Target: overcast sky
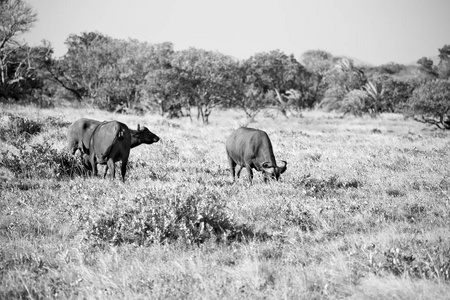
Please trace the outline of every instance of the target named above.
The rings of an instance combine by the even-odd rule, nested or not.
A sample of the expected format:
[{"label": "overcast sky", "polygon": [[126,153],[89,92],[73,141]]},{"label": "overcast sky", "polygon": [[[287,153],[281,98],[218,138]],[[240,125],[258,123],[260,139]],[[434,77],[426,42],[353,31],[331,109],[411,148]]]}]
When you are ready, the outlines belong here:
[{"label": "overcast sky", "polygon": [[450,43],[450,0],[221,0],[129,0],[125,1],[107,0],[27,0],[38,14],[38,21],[30,32],[20,37],[33,46],[37,45],[44,39],[51,42],[57,58],[64,55],[68,49],[64,43],[69,34],[96,31],[114,38],[125,39],[131,38],[152,43],[172,42],[176,50],[192,47],[208,50],[214,50],[241,59],[245,59],[257,53],[279,49],[287,54],[294,54],[297,58],[307,50],[325,50],[336,56],[343,55],[376,65],[392,62],[407,64],[414,62],[424,56],[429,57],[438,55],[438,48]]}]

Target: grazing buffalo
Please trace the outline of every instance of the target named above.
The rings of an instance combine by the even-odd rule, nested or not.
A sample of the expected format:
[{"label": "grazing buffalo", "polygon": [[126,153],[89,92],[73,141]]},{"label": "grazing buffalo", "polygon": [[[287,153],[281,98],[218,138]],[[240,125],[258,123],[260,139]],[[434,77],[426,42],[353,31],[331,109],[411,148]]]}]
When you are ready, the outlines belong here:
[{"label": "grazing buffalo", "polygon": [[243,167],[245,166],[247,170],[250,183],[252,183],[253,174],[252,169],[263,172],[265,183],[270,178],[278,180],[281,174],[285,172],[288,164],[282,160],[282,166],[277,166],[271,142],[266,132],[257,129],[241,127],[232,133],[226,142],[226,150],[230,167],[232,179],[233,183],[235,180],[235,169],[237,165],[237,176],[238,178]]},{"label": "grazing buffalo", "polygon": [[[68,148],[71,154],[75,154],[77,150],[80,150],[82,154],[86,154],[89,155],[89,147],[90,139],[94,130],[101,122],[93,119],[82,118],[74,122],[69,128],[67,136],[68,144]],[[142,127],[138,124],[137,130],[129,129],[131,136],[131,149],[142,144],[150,144],[158,142],[160,138],[156,135],[149,131],[148,128],[144,126]]]},{"label": "grazing buffalo", "polygon": [[109,167],[111,170],[111,179],[114,179],[115,175],[115,162],[121,160],[122,162],[121,168],[122,180],[125,181],[126,167],[131,147],[131,132],[125,124],[115,121],[101,122],[94,130],[91,137],[89,145],[89,156],[84,153],[84,162],[87,168],[92,169],[92,173],[95,177],[98,173],[97,164],[106,164],[104,175],[105,179]]}]

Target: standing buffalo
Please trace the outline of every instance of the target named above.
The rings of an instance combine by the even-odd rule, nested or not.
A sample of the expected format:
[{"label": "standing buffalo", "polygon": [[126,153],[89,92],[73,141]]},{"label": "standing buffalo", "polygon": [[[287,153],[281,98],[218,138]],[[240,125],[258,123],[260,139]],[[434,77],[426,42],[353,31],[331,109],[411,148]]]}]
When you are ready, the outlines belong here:
[{"label": "standing buffalo", "polygon": [[266,132],[257,129],[241,127],[232,133],[226,142],[226,149],[233,183],[235,180],[235,169],[237,165],[237,177],[239,178],[241,170],[245,166],[247,170],[250,183],[251,185],[253,176],[252,168],[263,173],[265,183],[270,178],[278,180],[281,174],[285,172],[287,167],[286,161],[282,161],[282,166],[278,167],[274,156],[271,142]]},{"label": "standing buffalo", "polygon": [[68,148],[71,154],[75,154],[78,149],[84,154],[89,154],[89,145],[90,139],[94,130],[101,122],[96,120],[91,119],[83,118],[74,122],[69,128],[67,136],[68,144]]},{"label": "standing buffalo", "polygon": [[[69,128],[67,136],[68,144],[68,148],[71,154],[75,154],[78,149],[84,154],[89,154],[89,146],[90,139],[94,130],[101,122],[93,119],[82,118],[74,122]],[[137,130],[129,129],[131,136],[131,148],[138,146],[143,143],[149,144],[155,143],[159,141],[159,137],[148,130],[146,126],[140,127],[139,124]]]},{"label": "standing buffalo", "polygon": [[126,167],[131,147],[132,140],[130,131],[125,124],[116,121],[102,122],[95,128],[92,134],[89,145],[89,156],[84,154],[85,165],[92,168],[92,173],[95,177],[98,173],[97,164],[106,164],[104,175],[105,178],[108,170],[108,168],[111,169],[111,178],[114,179],[115,175],[115,162],[121,160],[122,162],[121,168],[122,180],[125,181]]}]

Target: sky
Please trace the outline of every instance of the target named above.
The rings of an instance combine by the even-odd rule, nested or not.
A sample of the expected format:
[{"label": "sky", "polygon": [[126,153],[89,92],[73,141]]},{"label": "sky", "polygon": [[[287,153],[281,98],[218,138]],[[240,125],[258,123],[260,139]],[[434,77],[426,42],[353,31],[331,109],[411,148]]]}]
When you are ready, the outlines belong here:
[{"label": "sky", "polygon": [[70,34],[79,34],[93,31],[118,39],[134,39],[151,43],[172,42],[176,51],[191,47],[215,51],[241,59],[246,59],[257,53],[278,50],[288,54],[292,54],[299,59],[303,53],[309,50],[324,50],[336,56],[346,56],[375,66],[392,62],[404,64],[414,63],[422,57],[430,57],[438,55],[438,49],[450,43],[450,0],[220,0],[129,0],[125,1],[107,0],[26,0],[38,14],[38,20],[30,31],[18,37],[32,46],[38,46],[44,39],[52,43],[55,57],[62,57],[67,51],[66,40]]}]

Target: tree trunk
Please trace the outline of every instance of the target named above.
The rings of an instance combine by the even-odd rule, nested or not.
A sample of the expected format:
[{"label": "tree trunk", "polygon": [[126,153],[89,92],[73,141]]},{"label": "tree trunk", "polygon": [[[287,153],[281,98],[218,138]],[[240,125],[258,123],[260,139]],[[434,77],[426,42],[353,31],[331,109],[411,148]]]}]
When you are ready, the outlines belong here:
[{"label": "tree trunk", "polygon": [[273,89],[275,90],[278,100],[280,104],[280,110],[283,115],[287,118],[286,105],[284,102],[282,97],[278,89],[277,88]]},{"label": "tree trunk", "polygon": [[317,75],[318,77],[318,82],[317,82],[313,97],[313,100],[315,104],[317,101],[317,96],[320,84],[323,78],[323,76],[319,74]]}]

